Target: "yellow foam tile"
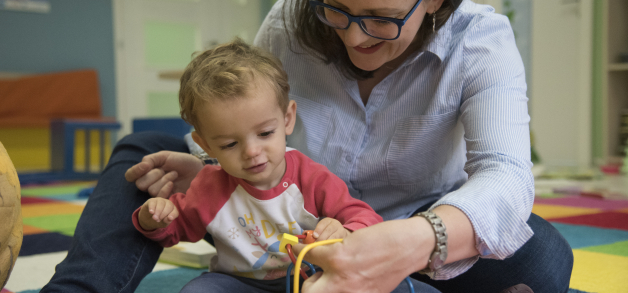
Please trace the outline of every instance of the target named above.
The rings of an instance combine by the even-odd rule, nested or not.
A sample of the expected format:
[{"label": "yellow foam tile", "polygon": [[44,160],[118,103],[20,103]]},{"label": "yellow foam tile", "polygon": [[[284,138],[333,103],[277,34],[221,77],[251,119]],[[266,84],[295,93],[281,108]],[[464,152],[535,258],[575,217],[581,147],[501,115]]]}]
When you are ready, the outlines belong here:
[{"label": "yellow foam tile", "polygon": [[600,209],[589,208],[573,207],[569,207],[556,205],[538,204],[534,204],[533,207],[532,212],[541,217],[545,219],[557,218],[575,216],[593,214],[603,211]]},{"label": "yellow foam tile", "polygon": [[628,292],[628,257],[586,251],[577,249],[573,250],[574,256],[574,265],[570,284],[570,288],[588,292],[607,293],[615,293]]},{"label": "yellow foam tile", "polygon": [[22,216],[25,218],[45,216],[56,215],[78,214],[82,213],[85,206],[68,203],[38,203],[36,204],[22,205]]},{"label": "yellow foam tile", "polygon": [[24,224],[23,225],[23,235],[29,235],[45,233],[50,232],[47,230],[36,227]]}]

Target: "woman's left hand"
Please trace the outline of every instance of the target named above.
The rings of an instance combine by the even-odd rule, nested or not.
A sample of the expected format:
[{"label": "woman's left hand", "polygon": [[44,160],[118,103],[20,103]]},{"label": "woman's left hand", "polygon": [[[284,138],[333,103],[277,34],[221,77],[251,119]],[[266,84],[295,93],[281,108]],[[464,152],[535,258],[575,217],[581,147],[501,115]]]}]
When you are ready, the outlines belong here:
[{"label": "woman's left hand", "polygon": [[[320,272],[309,278],[303,285],[302,292],[307,293],[323,292],[327,293],[344,292],[389,292],[393,290],[409,275],[425,267],[429,256],[434,247],[435,238],[430,224],[422,218],[413,217],[409,219],[388,221],[373,226],[358,230],[350,234],[340,243],[315,247],[306,254],[305,260],[321,267],[325,273]],[[305,246],[297,243],[295,250],[298,254]]]}]

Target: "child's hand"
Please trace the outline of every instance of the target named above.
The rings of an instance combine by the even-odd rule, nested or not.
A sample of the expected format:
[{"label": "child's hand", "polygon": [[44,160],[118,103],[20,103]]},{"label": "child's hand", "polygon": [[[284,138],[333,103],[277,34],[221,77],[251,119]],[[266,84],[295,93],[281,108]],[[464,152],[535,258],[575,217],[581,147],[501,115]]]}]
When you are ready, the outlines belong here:
[{"label": "child's hand", "polygon": [[171,201],[167,199],[159,197],[148,199],[148,201],[142,206],[138,216],[140,225],[144,230],[149,231],[161,228],[167,227],[173,220],[177,218],[179,214],[177,209]]},{"label": "child's hand", "polygon": [[344,238],[350,234],[351,232],[343,227],[341,223],[337,220],[332,218],[325,218],[319,222],[316,227],[313,233],[313,237],[318,241],[326,240],[331,239],[339,239]]}]

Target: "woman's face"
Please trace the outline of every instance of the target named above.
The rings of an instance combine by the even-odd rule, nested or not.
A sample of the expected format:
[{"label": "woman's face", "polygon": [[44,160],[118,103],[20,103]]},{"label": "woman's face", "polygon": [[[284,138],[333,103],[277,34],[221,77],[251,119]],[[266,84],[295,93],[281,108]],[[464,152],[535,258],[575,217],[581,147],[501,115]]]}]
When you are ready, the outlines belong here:
[{"label": "woman's face", "polygon": [[[399,37],[394,40],[382,40],[371,37],[364,33],[357,23],[352,23],[348,29],[344,30],[336,29],[336,32],[345,45],[352,63],[357,67],[363,70],[369,71],[373,71],[379,68],[386,63],[395,59],[401,55],[411,44],[422,22],[428,7],[430,1],[423,0],[402,28]],[[418,0],[325,0],[324,3],[328,4],[355,16],[378,16],[402,19],[409,13]],[[430,12],[434,12],[432,8]]]}]

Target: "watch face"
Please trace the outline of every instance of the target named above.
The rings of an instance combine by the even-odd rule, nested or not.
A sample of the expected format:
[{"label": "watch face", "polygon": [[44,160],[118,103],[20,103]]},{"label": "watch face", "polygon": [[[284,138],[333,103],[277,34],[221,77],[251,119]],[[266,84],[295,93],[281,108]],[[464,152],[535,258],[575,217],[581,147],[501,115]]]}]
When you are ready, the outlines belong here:
[{"label": "watch face", "polygon": [[434,253],[433,253],[430,265],[430,269],[432,270],[436,270],[441,268],[442,267],[443,267],[446,256],[444,257],[443,258],[443,254],[436,252]]}]

